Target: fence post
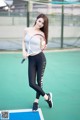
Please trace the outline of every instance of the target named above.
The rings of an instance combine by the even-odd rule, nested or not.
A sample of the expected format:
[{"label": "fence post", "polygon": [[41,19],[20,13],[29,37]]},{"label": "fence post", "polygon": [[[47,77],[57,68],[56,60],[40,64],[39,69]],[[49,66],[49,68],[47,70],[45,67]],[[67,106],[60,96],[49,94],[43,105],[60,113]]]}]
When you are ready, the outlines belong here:
[{"label": "fence post", "polygon": [[62,3],[62,9],[61,22],[61,48],[63,48],[63,43],[64,33],[63,35],[64,29],[64,5]]},{"label": "fence post", "polygon": [[29,26],[29,1],[26,1],[26,22],[28,28]]}]

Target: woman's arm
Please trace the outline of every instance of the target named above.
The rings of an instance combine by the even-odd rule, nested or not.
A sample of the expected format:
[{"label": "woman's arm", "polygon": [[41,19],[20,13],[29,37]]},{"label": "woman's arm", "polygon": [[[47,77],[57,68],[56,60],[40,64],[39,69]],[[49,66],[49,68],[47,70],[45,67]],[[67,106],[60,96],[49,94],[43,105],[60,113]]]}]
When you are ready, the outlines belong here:
[{"label": "woman's arm", "polygon": [[46,49],[47,46],[45,36],[43,32],[41,32],[41,35],[44,37],[41,37],[40,46],[40,47],[42,50]]},{"label": "woman's arm", "polygon": [[26,49],[25,38],[25,37],[27,30],[28,29],[24,29],[23,37],[22,44],[22,50],[23,58],[29,57],[28,56]]}]

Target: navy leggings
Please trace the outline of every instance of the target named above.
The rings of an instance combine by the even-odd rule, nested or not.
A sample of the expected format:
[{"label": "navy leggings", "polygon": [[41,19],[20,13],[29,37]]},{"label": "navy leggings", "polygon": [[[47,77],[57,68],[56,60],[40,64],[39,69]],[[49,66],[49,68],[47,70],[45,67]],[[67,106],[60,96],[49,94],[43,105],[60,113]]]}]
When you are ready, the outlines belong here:
[{"label": "navy leggings", "polygon": [[29,82],[29,86],[35,90],[36,92],[36,98],[39,99],[40,95],[44,96],[45,94],[45,93],[42,88],[43,80],[43,76],[46,64],[46,60],[45,56],[43,52],[40,53],[34,56],[29,56],[28,59],[28,72]]}]

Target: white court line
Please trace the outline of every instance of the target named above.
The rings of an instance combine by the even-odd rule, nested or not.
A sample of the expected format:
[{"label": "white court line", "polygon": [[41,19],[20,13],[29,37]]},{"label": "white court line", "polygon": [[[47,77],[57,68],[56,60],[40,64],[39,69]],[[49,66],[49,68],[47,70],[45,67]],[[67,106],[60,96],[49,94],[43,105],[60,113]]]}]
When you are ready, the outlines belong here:
[{"label": "white court line", "polygon": [[[33,112],[32,109],[20,109],[16,110],[1,110],[0,113],[0,115],[2,111],[3,112],[13,113],[22,112]],[[40,116],[40,120],[44,120],[44,119],[41,108],[38,108],[37,112],[38,111]],[[34,112],[35,112],[35,111],[34,110]]]},{"label": "white court line", "polygon": [[[74,51],[80,51],[80,48],[69,48],[71,49],[67,48],[62,48],[64,49],[48,49],[44,50],[44,53],[49,52],[61,52]],[[21,51],[0,51],[0,54],[21,54],[23,52]]]},{"label": "white court line", "polygon": [[65,49],[55,49],[49,50],[45,50],[45,52],[62,52],[75,51],[80,51],[80,48],[73,48],[69,49],[67,48]]}]

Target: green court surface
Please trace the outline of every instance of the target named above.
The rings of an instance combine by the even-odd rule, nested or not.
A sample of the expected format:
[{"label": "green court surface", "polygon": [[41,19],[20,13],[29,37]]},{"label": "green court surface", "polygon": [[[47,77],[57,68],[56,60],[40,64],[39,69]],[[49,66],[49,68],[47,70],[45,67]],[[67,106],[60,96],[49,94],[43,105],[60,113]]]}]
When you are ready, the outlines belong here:
[{"label": "green court surface", "polygon": [[[53,93],[53,107],[54,108],[50,109],[47,104],[41,96],[39,103],[39,107],[41,108],[44,118],[44,120],[80,120],[80,51],[63,51],[61,52],[45,52],[45,53],[47,60],[47,64],[44,76],[43,85],[43,89],[47,92],[49,91]],[[27,60],[22,64],[21,65],[22,55],[21,53],[0,53],[0,110],[4,110],[23,109],[31,109],[32,107],[33,102],[35,98],[35,91],[29,87],[28,82],[28,73],[27,75],[28,69],[27,71],[28,66],[28,62]]]}]

